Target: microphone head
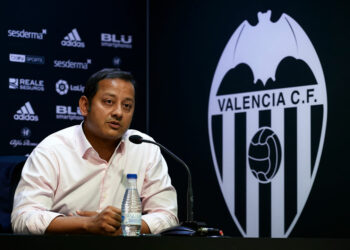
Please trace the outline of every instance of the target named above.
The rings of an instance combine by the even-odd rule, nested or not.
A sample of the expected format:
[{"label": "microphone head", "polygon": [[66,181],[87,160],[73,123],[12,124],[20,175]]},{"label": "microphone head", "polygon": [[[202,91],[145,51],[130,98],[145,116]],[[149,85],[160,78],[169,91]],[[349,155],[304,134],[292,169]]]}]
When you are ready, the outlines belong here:
[{"label": "microphone head", "polygon": [[141,136],[137,135],[132,135],[129,137],[129,141],[131,141],[133,143],[137,144],[141,144],[143,142],[143,138]]}]

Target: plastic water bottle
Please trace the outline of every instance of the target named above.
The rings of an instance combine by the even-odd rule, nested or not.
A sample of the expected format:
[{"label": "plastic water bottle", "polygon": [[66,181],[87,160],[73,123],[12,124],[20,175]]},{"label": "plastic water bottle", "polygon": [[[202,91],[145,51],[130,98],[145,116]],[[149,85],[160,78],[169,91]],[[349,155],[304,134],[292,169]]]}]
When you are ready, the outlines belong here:
[{"label": "plastic water bottle", "polygon": [[122,228],[122,232],[124,236],[136,236],[140,235],[141,223],[141,217],[142,211],[140,198],[137,189],[136,180],[137,182],[137,174],[127,174],[128,185],[126,190],[124,196],[122,203],[122,223],[121,221]]}]

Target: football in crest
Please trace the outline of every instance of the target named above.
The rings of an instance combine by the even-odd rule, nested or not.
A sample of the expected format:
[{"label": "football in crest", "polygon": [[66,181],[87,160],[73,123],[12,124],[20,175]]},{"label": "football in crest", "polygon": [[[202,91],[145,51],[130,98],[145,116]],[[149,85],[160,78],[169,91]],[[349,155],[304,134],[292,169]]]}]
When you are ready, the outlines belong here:
[{"label": "football in crest", "polygon": [[249,149],[248,156],[250,168],[253,175],[262,183],[267,183],[271,181],[278,171],[281,161],[281,147],[280,142],[277,136],[269,127],[264,127],[259,129],[257,133],[254,136],[250,144]]}]

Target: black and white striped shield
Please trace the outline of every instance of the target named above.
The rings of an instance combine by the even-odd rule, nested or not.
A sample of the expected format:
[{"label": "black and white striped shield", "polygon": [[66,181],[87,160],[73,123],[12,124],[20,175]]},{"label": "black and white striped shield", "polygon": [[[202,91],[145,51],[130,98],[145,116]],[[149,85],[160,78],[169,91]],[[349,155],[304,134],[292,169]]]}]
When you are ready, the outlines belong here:
[{"label": "black and white striped shield", "polygon": [[276,23],[270,20],[271,11],[264,13],[258,13],[259,23],[253,27],[246,20],[236,29],[227,44],[218,63],[212,82],[208,110],[208,131],[213,163],[222,193],[233,220],[244,237],[288,237],[299,217],[307,200],[317,172],[320,160],[325,136],[327,116],[327,97],[325,81],[320,61],[310,40],[298,23],[288,15],[283,14]]}]

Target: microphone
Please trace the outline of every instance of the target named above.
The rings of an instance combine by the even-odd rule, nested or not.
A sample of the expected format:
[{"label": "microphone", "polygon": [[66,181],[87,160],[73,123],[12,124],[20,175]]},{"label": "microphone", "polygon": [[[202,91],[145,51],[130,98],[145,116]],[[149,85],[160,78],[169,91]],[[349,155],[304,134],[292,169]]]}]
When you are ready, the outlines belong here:
[{"label": "microphone", "polygon": [[129,141],[136,144],[140,144],[143,142],[154,144],[158,146],[162,149],[178,162],[183,166],[185,167],[188,177],[187,200],[187,222],[192,222],[193,220],[193,197],[192,180],[191,173],[189,167],[178,157],[162,145],[156,142],[149,140],[143,139],[141,136],[137,135],[133,135],[129,137]]},{"label": "microphone", "polygon": [[144,139],[138,135],[133,135],[129,137],[129,141],[136,144],[140,144],[144,142],[153,144],[158,146],[164,151],[178,162],[185,167],[188,177],[187,200],[187,221],[183,222],[176,226],[171,227],[160,232],[160,235],[171,236],[197,236],[218,237],[223,237],[223,231],[215,228],[209,228],[205,227],[205,223],[201,222],[197,222],[193,221],[193,198],[192,179],[190,170],[188,166],[178,157],[169,150],[162,145],[154,141]]},{"label": "microphone", "polygon": [[141,144],[143,140],[144,139],[140,136],[138,135],[133,135],[129,137],[129,141],[130,141],[135,144]]}]

